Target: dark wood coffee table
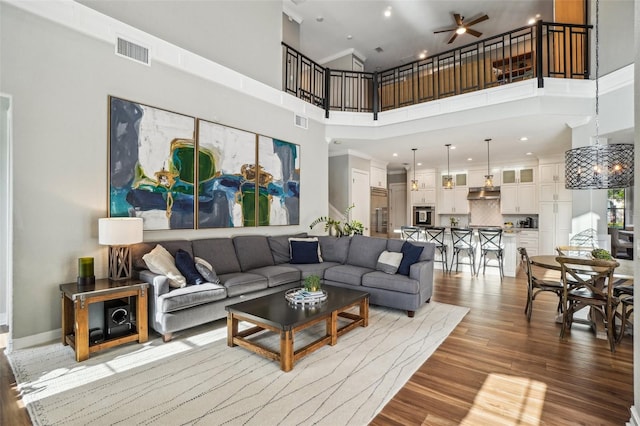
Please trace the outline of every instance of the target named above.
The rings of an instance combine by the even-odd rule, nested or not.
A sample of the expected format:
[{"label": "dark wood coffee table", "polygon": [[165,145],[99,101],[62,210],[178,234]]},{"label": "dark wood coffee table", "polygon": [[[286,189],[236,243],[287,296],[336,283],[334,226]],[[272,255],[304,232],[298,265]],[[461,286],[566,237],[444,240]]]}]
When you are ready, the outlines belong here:
[{"label": "dark wood coffee table", "polygon": [[[322,287],[328,294],[327,300],[318,304],[305,307],[290,304],[285,298],[285,292],[281,292],[227,306],[228,318],[227,316],[228,345],[232,347],[237,345],[243,347],[269,359],[280,361],[281,369],[286,372],[290,371],[297,360],[327,344],[335,346],[338,337],[358,326],[366,327],[368,323],[369,294],[363,291],[330,286],[326,285]],[[327,322],[325,334],[307,345],[294,351],[294,333],[323,321]],[[280,351],[276,352],[247,338],[265,330],[280,334]],[[239,321],[245,321],[255,326],[242,331],[238,330]],[[348,319],[348,323],[338,328],[338,317]],[[359,305],[359,314],[344,311]]]}]

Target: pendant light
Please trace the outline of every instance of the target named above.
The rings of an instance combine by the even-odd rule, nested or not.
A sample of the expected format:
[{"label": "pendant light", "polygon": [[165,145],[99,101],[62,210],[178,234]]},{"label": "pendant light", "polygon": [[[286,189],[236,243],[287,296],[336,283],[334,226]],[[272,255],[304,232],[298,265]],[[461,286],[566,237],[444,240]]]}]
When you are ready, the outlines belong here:
[{"label": "pendant light", "polygon": [[447,148],[447,174],[444,178],[443,187],[443,189],[453,189],[454,185],[453,178],[452,180],[452,176],[450,173],[450,154],[451,144],[444,144]]},{"label": "pendant light", "polygon": [[634,144],[600,144],[599,131],[599,0],[596,0],[596,22],[595,26],[596,66],[595,85],[596,89],[595,104],[595,114],[596,136],[594,145],[575,148],[565,152],[565,189],[617,189],[633,186],[634,180]]},{"label": "pendant light", "polygon": [[489,138],[488,138],[484,140],[487,144],[487,175],[484,175],[485,179],[484,187],[488,189],[493,187],[493,176],[490,172],[490,165],[489,158],[490,160],[489,151],[489,142],[493,139]]},{"label": "pendant light", "polygon": [[418,191],[418,181],[417,181],[415,176],[416,164],[416,154],[417,148],[412,148],[413,154],[413,178],[411,181],[411,191]]}]

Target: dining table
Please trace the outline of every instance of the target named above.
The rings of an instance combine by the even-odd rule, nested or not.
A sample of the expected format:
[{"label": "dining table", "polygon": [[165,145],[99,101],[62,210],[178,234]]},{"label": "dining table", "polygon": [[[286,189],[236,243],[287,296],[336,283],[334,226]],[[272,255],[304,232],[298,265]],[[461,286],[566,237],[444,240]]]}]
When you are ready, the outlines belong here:
[{"label": "dining table", "polygon": [[[561,264],[555,259],[559,256],[557,255],[535,255],[530,257],[531,265],[557,272],[561,271]],[[634,281],[634,261],[622,259],[612,259],[619,263],[619,265],[614,271],[614,279],[624,281]],[[596,321],[596,337],[599,339],[607,339],[606,329],[600,321]],[[561,322],[558,317],[556,322]]]}]

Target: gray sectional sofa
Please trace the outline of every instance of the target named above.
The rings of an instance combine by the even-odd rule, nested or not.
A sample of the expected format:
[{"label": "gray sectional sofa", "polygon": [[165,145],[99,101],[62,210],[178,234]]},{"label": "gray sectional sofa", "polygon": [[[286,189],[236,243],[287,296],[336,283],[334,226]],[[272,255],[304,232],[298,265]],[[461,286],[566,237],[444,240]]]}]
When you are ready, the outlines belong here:
[{"label": "gray sectional sofa", "polygon": [[[290,264],[289,237],[305,237],[299,234],[280,236],[247,235],[228,238],[211,238],[195,240],[175,240],[139,243],[131,247],[134,269],[139,278],[149,283],[149,325],[163,336],[164,341],[170,340],[174,332],[226,317],[225,306],[242,301],[300,286],[300,280],[314,274],[322,277],[325,284],[348,288],[356,287],[370,293],[370,304],[406,310],[411,318],[420,306],[431,299],[433,287],[434,244],[424,242],[411,242],[424,247],[417,262],[411,265],[409,275],[391,274],[376,270],[377,261],[382,251],[400,252],[404,241],[369,237],[358,235],[351,237],[338,237],[322,236],[318,237],[323,262],[304,264]],[[167,276],[155,274],[148,270],[142,256],[152,250],[159,243],[173,255],[180,249],[211,264],[220,279],[220,284],[208,283],[177,288],[170,288]]]}]

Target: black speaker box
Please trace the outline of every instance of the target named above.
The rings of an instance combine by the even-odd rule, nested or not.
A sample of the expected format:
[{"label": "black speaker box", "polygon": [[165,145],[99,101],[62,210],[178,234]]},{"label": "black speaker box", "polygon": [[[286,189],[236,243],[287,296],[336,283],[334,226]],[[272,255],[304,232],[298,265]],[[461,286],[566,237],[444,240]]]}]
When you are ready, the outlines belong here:
[{"label": "black speaker box", "polygon": [[104,301],[105,325],[105,338],[109,339],[123,336],[131,332],[132,327],[131,314],[131,308],[129,304],[121,300]]}]

